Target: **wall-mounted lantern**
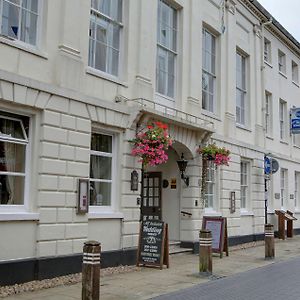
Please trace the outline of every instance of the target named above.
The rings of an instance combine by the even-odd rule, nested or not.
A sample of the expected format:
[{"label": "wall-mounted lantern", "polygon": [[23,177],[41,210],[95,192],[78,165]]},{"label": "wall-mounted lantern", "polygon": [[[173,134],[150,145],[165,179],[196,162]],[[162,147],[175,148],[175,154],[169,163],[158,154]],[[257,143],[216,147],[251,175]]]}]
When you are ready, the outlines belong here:
[{"label": "wall-mounted lantern", "polygon": [[190,177],[186,176],[185,172],[188,162],[184,157],[183,152],[180,160],[177,160],[178,167],[180,171],[181,175],[181,180],[182,178],[186,185],[187,186],[189,186],[189,178]]},{"label": "wall-mounted lantern", "polygon": [[131,173],[131,191],[138,191],[138,172],[135,170],[134,169]]}]

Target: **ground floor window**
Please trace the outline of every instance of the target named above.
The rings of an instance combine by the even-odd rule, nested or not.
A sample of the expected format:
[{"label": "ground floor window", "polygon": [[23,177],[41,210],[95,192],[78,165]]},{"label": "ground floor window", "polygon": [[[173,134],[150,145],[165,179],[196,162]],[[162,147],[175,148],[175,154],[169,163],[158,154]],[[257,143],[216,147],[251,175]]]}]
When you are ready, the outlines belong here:
[{"label": "ground floor window", "polygon": [[243,160],[241,161],[240,170],[241,168],[240,173],[241,177],[240,181],[241,195],[241,202],[240,207],[245,210],[249,204],[249,178],[250,166],[250,162],[248,161]]},{"label": "ground floor window", "polygon": [[113,166],[114,158],[113,154],[114,150],[114,137],[115,136],[101,133],[92,133],[91,142],[90,169],[90,206],[108,207],[112,205],[112,187],[114,175]]},{"label": "ground floor window", "polygon": [[208,161],[207,172],[206,188],[205,201],[205,207],[208,208],[214,208],[215,203],[216,191],[216,169],[215,165],[212,161]]},{"label": "ground floor window", "polygon": [[29,118],[11,114],[0,112],[0,205],[24,205],[25,180],[26,176],[26,164],[28,163],[26,159],[28,148],[28,140]]},{"label": "ground floor window", "polygon": [[285,200],[287,192],[286,188],[287,186],[286,181],[287,183],[287,169],[285,169],[281,168],[280,173],[280,197],[281,207],[284,207],[285,205]]}]

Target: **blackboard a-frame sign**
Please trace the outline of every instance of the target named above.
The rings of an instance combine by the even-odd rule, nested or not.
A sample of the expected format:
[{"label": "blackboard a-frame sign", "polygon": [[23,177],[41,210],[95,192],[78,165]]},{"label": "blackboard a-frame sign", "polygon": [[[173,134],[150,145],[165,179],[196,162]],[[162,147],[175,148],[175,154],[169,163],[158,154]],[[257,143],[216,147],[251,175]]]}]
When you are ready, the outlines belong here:
[{"label": "blackboard a-frame sign", "polygon": [[161,270],[164,264],[169,268],[169,254],[168,229],[168,225],[161,221],[157,220],[147,220],[141,222],[139,238],[138,250],[137,255],[137,266],[158,266]]},{"label": "blackboard a-frame sign", "polygon": [[227,223],[227,219],[223,217],[211,217],[205,216],[203,217],[202,228],[205,229],[210,230],[212,234],[212,249],[213,253],[220,253],[220,258],[224,257],[223,256],[223,252],[226,252],[226,256],[230,255],[229,254],[228,249],[228,242]]}]

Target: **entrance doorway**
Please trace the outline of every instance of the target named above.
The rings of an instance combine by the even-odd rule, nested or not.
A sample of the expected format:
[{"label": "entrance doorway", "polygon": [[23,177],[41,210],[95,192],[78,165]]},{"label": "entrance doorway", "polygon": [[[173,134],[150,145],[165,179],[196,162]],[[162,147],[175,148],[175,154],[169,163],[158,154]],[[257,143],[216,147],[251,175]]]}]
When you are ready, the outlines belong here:
[{"label": "entrance doorway", "polygon": [[153,219],[158,220],[162,220],[161,190],[162,172],[143,172],[142,187],[142,193],[141,214],[142,220],[151,220]]}]

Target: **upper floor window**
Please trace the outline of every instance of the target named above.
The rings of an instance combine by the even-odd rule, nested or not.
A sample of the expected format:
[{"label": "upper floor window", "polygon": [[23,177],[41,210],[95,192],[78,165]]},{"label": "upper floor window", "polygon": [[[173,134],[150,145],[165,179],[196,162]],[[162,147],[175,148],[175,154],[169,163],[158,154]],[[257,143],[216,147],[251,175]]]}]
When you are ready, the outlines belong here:
[{"label": "upper floor window", "polygon": [[242,209],[246,209],[249,204],[249,178],[250,162],[248,161],[243,161],[242,159],[240,166],[240,172],[241,178],[240,182],[241,194],[241,201],[240,208]]},{"label": "upper floor window", "polygon": [[241,125],[246,125],[246,113],[247,105],[246,100],[247,96],[246,79],[246,58],[242,55],[240,53],[236,53],[236,122]]},{"label": "upper floor window", "polygon": [[300,205],[299,199],[300,193],[299,195],[300,179],[300,172],[296,171],[295,172],[295,184],[294,201],[294,206],[295,208],[299,208],[299,203]]},{"label": "upper floor window", "polygon": [[272,135],[272,99],[272,94],[266,91],[265,94],[265,126],[266,134],[270,136]]},{"label": "upper floor window", "polygon": [[292,81],[296,83],[299,83],[299,71],[298,64],[296,62],[292,61]]},{"label": "upper floor window", "polygon": [[287,196],[287,169],[280,168],[280,197],[281,207],[284,207],[285,205],[285,200]]},{"label": "upper floor window", "polygon": [[278,62],[279,72],[284,73],[282,74],[286,74],[286,56],[282,51],[278,50]]},{"label": "upper floor window", "polygon": [[287,114],[286,102],[281,99],[280,98],[279,105],[279,115],[280,133],[280,138],[281,140],[285,140],[286,138],[286,134],[287,118],[286,114]]},{"label": "upper floor window", "polygon": [[216,99],[215,91],[216,71],[215,73],[216,65],[216,37],[204,28],[202,34],[202,108],[211,112],[215,112],[215,97]]},{"label": "upper floor window", "polygon": [[0,205],[24,205],[25,191],[26,159],[26,154],[28,150],[28,136],[29,118],[7,114],[4,115],[0,115]]},{"label": "upper floor window", "polygon": [[114,141],[113,136],[111,135],[96,133],[92,133],[91,144],[90,169],[90,206],[110,207],[112,204],[112,187],[114,176],[113,163],[114,155],[113,157],[114,147],[113,143]]},{"label": "upper floor window", "polygon": [[264,60],[269,63],[271,63],[271,42],[266,38],[264,38]]},{"label": "upper floor window", "polygon": [[156,91],[161,94],[168,97],[173,98],[175,97],[175,67],[177,52],[177,46],[176,48],[177,40],[177,11],[168,4],[162,0],[159,0],[158,7],[158,13],[157,36],[157,51],[156,74]]},{"label": "upper floor window", "polygon": [[15,40],[18,40],[31,45],[35,46],[37,43],[37,30],[39,14],[38,15],[39,9],[39,0],[0,0],[0,16],[1,34]]},{"label": "upper floor window", "polygon": [[89,39],[89,66],[114,76],[118,76],[119,72],[120,48],[120,38],[122,26],[122,0],[92,0],[91,3],[90,22]]}]

